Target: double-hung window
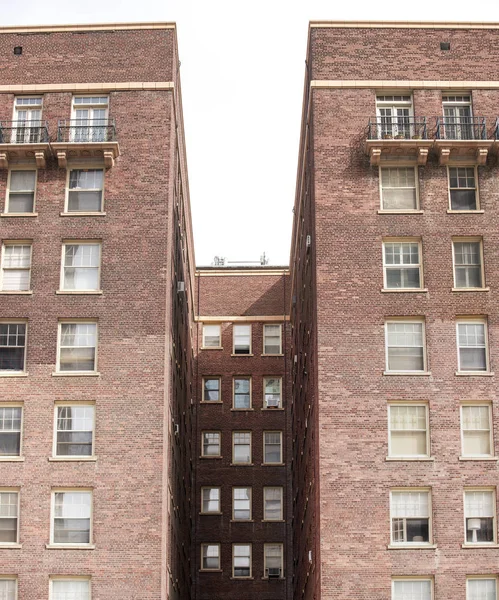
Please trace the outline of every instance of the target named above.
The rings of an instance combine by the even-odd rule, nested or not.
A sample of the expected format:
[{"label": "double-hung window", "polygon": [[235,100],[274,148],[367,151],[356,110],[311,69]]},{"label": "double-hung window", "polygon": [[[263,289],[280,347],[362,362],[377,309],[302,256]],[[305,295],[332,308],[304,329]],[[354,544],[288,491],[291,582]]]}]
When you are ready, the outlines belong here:
[{"label": "double-hung window", "polygon": [[233,578],[248,578],[252,576],[251,544],[233,544]]},{"label": "double-hung window", "polygon": [[415,167],[382,167],[380,171],[381,201],[381,209],[392,211],[412,211],[418,209],[417,171]]},{"label": "double-hung window", "polygon": [[427,490],[414,490],[409,489],[405,490],[391,491],[391,540],[393,545],[415,545],[428,544],[431,539],[430,513],[431,509],[430,502],[430,492]]},{"label": "double-hung window", "polygon": [[65,578],[51,578],[50,583],[50,600],[90,600],[91,597],[90,578]]},{"label": "double-hung window", "polygon": [[394,578],[392,581],[392,600],[432,600],[432,579],[418,578],[413,579],[407,578]]},{"label": "double-hung window", "polygon": [[397,404],[393,403],[388,405],[389,417],[389,456],[399,458],[422,458],[429,456],[428,413],[428,406],[425,404],[417,404],[411,403]]},{"label": "double-hung window", "polygon": [[497,600],[497,579],[494,577],[485,577],[471,577],[467,578],[467,585],[466,600]]},{"label": "double-hung window", "polygon": [[52,514],[51,543],[65,545],[88,545],[92,543],[91,519],[92,507],[92,492],[89,490],[57,490],[52,493]]},{"label": "double-hung window", "polygon": [[12,489],[0,489],[0,546],[17,544],[19,541],[19,492]]},{"label": "double-hung window", "polygon": [[385,289],[420,289],[422,280],[421,273],[421,244],[419,240],[388,240],[383,242],[384,278],[384,285]]},{"label": "double-hung window", "polygon": [[22,291],[28,291],[30,288],[31,262],[31,244],[27,242],[5,242],[2,247],[1,290],[13,292]]},{"label": "double-hung window", "polygon": [[59,345],[58,368],[58,372],[96,372],[97,344],[97,324],[92,322],[79,322],[75,323],[61,322],[59,325]]},{"label": "double-hung window", "polygon": [[220,570],[220,544],[203,543],[205,544],[201,544],[201,570],[205,571],[214,570]]},{"label": "double-hung window", "polygon": [[454,287],[459,289],[480,288],[484,288],[483,265],[483,253],[482,240],[479,238],[454,238],[453,243],[454,273]]},{"label": "double-hung window", "polygon": [[203,380],[203,389],[202,402],[221,402],[221,379],[216,377],[204,377]]},{"label": "double-hung window", "polygon": [[79,404],[77,405],[56,405],[55,413],[56,417],[56,431],[54,449],[54,456],[61,457],[87,457],[93,455],[94,422],[95,418],[95,405],[90,405]]},{"label": "double-hung window", "polygon": [[461,405],[461,424],[462,446],[462,455],[465,457],[489,457],[494,455],[491,422],[492,424],[492,408],[490,404],[481,404],[471,403]]},{"label": "double-hung window", "polygon": [[17,600],[17,579],[11,576],[3,577],[5,576],[0,576],[0,600]]},{"label": "double-hung window", "polygon": [[103,201],[104,169],[69,169],[69,177],[66,212],[71,213],[85,212],[98,213],[103,212]]},{"label": "double-hung window", "polygon": [[483,319],[458,320],[457,327],[458,361],[458,371],[466,373],[486,372],[489,370],[488,361],[487,332],[486,321]]},{"label": "double-hung window", "polygon": [[264,431],[264,464],[282,464],[283,460],[282,451],[282,432],[278,431]]},{"label": "double-hung window", "polygon": [[239,378],[239,377],[234,379],[233,384],[234,385],[233,392],[233,409],[246,410],[251,409],[251,377],[245,377]]},{"label": "double-hung window", "polygon": [[221,348],[221,325],[203,325],[203,348]]},{"label": "double-hung window", "polygon": [[251,325],[233,325],[233,353],[239,355],[251,355],[251,339],[252,329]]},{"label": "double-hung window", "polygon": [[221,491],[220,487],[202,487],[201,490],[201,510],[202,514],[219,514],[221,511],[221,506],[220,499]]},{"label": "double-hung window", "polygon": [[279,521],[283,520],[283,487],[264,487],[264,520],[269,521]]},{"label": "double-hung window", "polygon": [[25,368],[26,338],[26,323],[5,323],[0,322],[0,372],[23,372]]},{"label": "double-hung window", "polygon": [[251,464],[252,459],[251,436],[251,432],[245,431],[239,431],[237,432],[233,432],[233,458],[232,460],[233,464]]},{"label": "double-hung window", "polygon": [[30,214],[34,213],[37,172],[35,169],[18,170],[11,169],[9,172],[8,187],[5,210],[6,214]]},{"label": "double-hung window", "polygon": [[221,433],[217,431],[203,431],[202,434],[202,457],[221,457]]},{"label": "double-hung window", "polygon": [[251,504],[252,502],[252,492],[251,487],[233,487],[233,520],[251,520],[252,516]]},{"label": "double-hung window", "polygon": [[63,244],[62,259],[63,260],[61,278],[61,290],[70,291],[98,291],[100,288],[100,270],[101,248],[100,242],[67,242]]},{"label": "double-hung window", "polygon": [[283,544],[264,544],[264,565],[265,577],[270,578],[283,578]]},{"label": "double-hung window", "polygon": [[424,322],[420,320],[416,321],[411,319],[404,320],[399,319],[387,321],[385,325],[386,331],[386,372],[424,372],[426,366],[425,355]]},{"label": "double-hung window", "polygon": [[16,457],[21,455],[22,410],[22,406],[6,406],[0,405],[0,457]]},{"label": "double-hung window", "polygon": [[476,489],[478,490],[465,490],[464,495],[465,525],[465,540],[466,544],[491,544],[495,542],[496,536],[495,513],[495,492],[492,490]]},{"label": "double-hung window", "polygon": [[282,408],[281,393],[282,395],[282,378],[278,377],[264,377],[264,409],[275,409]]},{"label": "double-hung window", "polygon": [[464,166],[460,167],[448,167],[450,204],[450,209],[456,211],[473,211],[479,209],[478,197],[477,174],[476,167],[472,166],[467,167]]},{"label": "double-hung window", "polygon": [[282,326],[279,324],[267,324],[263,326],[264,332],[264,343],[263,354],[268,355],[280,355],[282,352]]}]

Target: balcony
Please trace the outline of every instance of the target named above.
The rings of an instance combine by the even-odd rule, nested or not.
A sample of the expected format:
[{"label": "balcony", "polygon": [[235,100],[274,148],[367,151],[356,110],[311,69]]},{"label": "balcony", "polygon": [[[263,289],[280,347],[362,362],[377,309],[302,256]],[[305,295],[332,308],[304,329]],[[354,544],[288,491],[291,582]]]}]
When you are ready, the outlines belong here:
[{"label": "balcony", "polygon": [[485,165],[489,150],[493,144],[493,140],[487,139],[486,120],[484,117],[473,117],[463,116],[461,117],[449,117],[437,118],[436,127],[436,132],[435,147],[438,152],[440,165],[447,165],[450,159],[470,163],[470,161],[479,165]]},{"label": "balcony", "polygon": [[58,127],[57,142],[53,142],[51,146],[58,160],[60,168],[66,168],[68,159],[102,158],[106,167],[110,169],[114,164],[114,160],[120,155],[114,119],[107,119],[79,120],[59,120]]},{"label": "balcony", "polygon": [[371,165],[376,167],[386,160],[411,160],[420,165],[426,164],[428,153],[433,144],[433,140],[428,138],[426,117],[394,116],[379,116],[370,118],[365,145],[366,152],[369,156]]},{"label": "balcony", "polygon": [[35,159],[37,167],[42,168],[46,167],[46,160],[49,153],[49,135],[47,123],[43,121],[6,121],[0,122],[0,169],[7,169],[9,165],[9,160],[30,159]]}]

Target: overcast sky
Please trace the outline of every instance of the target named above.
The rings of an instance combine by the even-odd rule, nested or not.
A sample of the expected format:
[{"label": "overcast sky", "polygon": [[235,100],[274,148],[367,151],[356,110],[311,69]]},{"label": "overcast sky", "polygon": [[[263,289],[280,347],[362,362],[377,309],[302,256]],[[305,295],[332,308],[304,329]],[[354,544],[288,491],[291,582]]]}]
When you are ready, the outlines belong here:
[{"label": "overcast sky", "polygon": [[421,0],[417,2],[340,2],[317,0],[87,0],[82,2],[66,0],[0,0],[2,25],[154,21],[176,21],[179,35],[182,87],[196,258],[197,265],[209,265],[216,254],[233,261],[258,260],[264,251],[270,259],[270,264],[288,264],[298,149],[308,20],[406,20],[499,21],[499,0],[482,0],[476,4],[459,0]]}]

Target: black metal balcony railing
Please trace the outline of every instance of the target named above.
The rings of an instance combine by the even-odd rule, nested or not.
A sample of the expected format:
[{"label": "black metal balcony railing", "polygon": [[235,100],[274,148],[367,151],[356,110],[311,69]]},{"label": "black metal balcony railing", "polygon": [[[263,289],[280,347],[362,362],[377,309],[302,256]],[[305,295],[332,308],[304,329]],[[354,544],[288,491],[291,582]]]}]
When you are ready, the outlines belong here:
[{"label": "black metal balcony railing", "polygon": [[114,119],[88,119],[84,120],[60,120],[58,123],[58,131],[57,142],[83,143],[92,142],[109,142],[116,141],[116,129]]},{"label": "black metal balcony railing", "polygon": [[399,116],[378,116],[369,119],[368,130],[368,140],[395,139],[427,139],[427,126],[425,117]]},{"label": "black metal balcony railing", "polygon": [[25,144],[48,143],[49,139],[48,126],[46,121],[34,121],[36,120],[24,121],[17,120],[15,121],[6,121],[0,122],[0,143],[13,144]]},{"label": "black metal balcony railing", "polygon": [[463,116],[461,117],[443,117],[437,118],[436,138],[443,140],[487,140],[486,123],[485,117],[469,117]]}]

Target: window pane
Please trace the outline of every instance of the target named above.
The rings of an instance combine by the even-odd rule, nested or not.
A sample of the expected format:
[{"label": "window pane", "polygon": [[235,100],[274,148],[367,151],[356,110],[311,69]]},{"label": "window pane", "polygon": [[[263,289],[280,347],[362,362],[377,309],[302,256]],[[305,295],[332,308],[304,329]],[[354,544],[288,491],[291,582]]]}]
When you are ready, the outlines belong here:
[{"label": "window pane", "polygon": [[203,456],[220,456],[220,434],[216,432],[204,432],[203,435]]},{"label": "window pane", "polygon": [[265,432],[264,435],[264,463],[282,463],[281,440],[281,436],[279,432]]},{"label": "window pane", "polygon": [[267,378],[264,380],[265,392],[265,402],[266,408],[279,408],[281,404],[280,398],[281,396],[281,378]]},{"label": "window pane", "polygon": [[463,189],[464,190],[456,189],[450,189],[451,201],[451,210],[477,210],[476,197],[476,191]]},{"label": "window pane", "polygon": [[414,168],[381,168],[382,202],[383,208],[387,210],[411,210],[417,208],[417,202],[415,176],[415,172]]},{"label": "window pane", "polygon": [[15,600],[16,596],[16,581],[12,579],[6,580],[8,579],[0,579],[0,600]]},{"label": "window pane", "polygon": [[87,580],[52,580],[52,593],[51,600],[90,600],[90,582]]},{"label": "window pane", "polygon": [[34,192],[35,188],[36,176],[36,170],[29,170],[25,171],[19,170],[14,170],[10,172],[10,192],[18,192],[22,191],[27,192]]},{"label": "window pane", "polygon": [[411,581],[407,580],[408,581],[393,581],[393,600],[431,600],[431,581],[423,580],[415,580]]},{"label": "window pane", "polygon": [[19,407],[4,407],[0,409],[0,456],[20,456],[21,424],[22,409]]},{"label": "window pane", "polygon": [[64,252],[64,279],[63,283],[64,289],[77,290],[97,290],[99,285],[98,278],[99,274],[100,252],[100,244],[84,244],[80,245],[66,244]]},{"label": "window pane", "polygon": [[220,512],[220,488],[204,488],[202,491],[203,512]]},{"label": "window pane", "polygon": [[239,409],[248,409],[251,407],[250,386],[250,379],[234,379],[234,408]]},{"label": "window pane", "polygon": [[202,556],[203,562],[202,569],[218,569],[220,565],[219,550],[219,546],[215,544],[204,544],[202,548]]},{"label": "window pane", "polygon": [[92,456],[92,450],[93,429],[94,417],[94,407],[90,405],[84,406],[61,406],[57,408],[57,435],[56,454],[62,456]]},{"label": "window pane", "polygon": [[91,502],[91,493],[87,492],[56,492],[54,502],[54,543],[82,544],[86,544],[90,542],[90,524]]},{"label": "window pane", "polygon": [[467,600],[496,600],[496,579],[469,579],[467,583]]},{"label": "window pane", "polygon": [[0,370],[15,371],[24,371],[25,340],[26,324],[0,324]]},{"label": "window pane", "polygon": [[464,443],[463,453],[466,455],[491,455],[490,432],[490,410],[488,406],[462,406],[462,413],[463,445]]},{"label": "window pane", "polygon": [[234,354],[249,354],[251,350],[251,326],[243,325],[233,325],[234,345]]},{"label": "window pane", "polygon": [[0,543],[16,543],[17,541],[18,504],[18,492],[0,492]]},{"label": "window pane", "polygon": [[97,328],[96,324],[88,323],[62,323],[61,328],[60,357],[60,363],[59,367],[61,371],[95,371],[96,338]]},{"label": "window pane", "polygon": [[242,520],[251,518],[251,493],[249,488],[233,488],[233,516],[234,520]]},{"label": "window pane", "polygon": [[486,350],[485,325],[480,323],[462,323],[458,325],[458,339],[459,349],[460,371],[487,371]]},{"label": "window pane", "polygon": [[249,577],[251,574],[250,561],[251,551],[249,545],[233,545],[233,552],[234,577]]},{"label": "window pane", "polygon": [[388,358],[388,370],[393,371],[424,371],[423,335],[423,323],[401,323],[387,323],[387,330]]},{"label": "window pane", "polygon": [[281,354],[281,325],[264,325],[264,354]]},{"label": "window pane", "polygon": [[220,381],[217,377],[216,379],[204,379],[204,401],[220,401]]},{"label": "window pane", "polygon": [[273,488],[264,488],[264,520],[278,520],[282,519],[282,488],[278,487]]},{"label": "window pane", "polygon": [[220,329],[220,325],[203,325],[203,339],[204,339],[203,343],[204,347],[221,347]]}]

